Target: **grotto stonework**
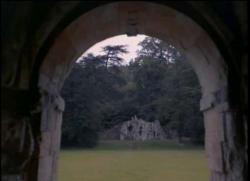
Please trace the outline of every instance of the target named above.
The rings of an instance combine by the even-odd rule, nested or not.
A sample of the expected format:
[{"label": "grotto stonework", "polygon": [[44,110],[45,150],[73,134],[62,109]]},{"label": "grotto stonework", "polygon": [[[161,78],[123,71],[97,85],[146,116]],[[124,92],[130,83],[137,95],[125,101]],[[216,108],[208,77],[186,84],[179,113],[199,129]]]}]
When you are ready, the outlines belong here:
[{"label": "grotto stonework", "polygon": [[166,138],[165,133],[162,128],[159,121],[157,120],[156,120],[153,122],[148,122],[138,118],[135,116],[136,117],[132,117],[132,119],[128,121],[123,123],[120,130],[120,140],[143,140],[141,141],[148,140],[162,140]]}]

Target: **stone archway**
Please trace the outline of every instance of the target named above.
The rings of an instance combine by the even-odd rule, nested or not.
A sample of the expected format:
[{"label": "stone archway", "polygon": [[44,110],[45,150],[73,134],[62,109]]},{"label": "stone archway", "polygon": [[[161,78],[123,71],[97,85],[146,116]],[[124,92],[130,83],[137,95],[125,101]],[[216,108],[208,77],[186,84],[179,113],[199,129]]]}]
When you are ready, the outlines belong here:
[{"label": "stone archway", "polygon": [[200,104],[200,108],[204,115],[206,134],[205,138],[206,146],[206,152],[211,173],[211,181],[243,181],[243,166],[244,159],[241,152],[243,150],[238,150],[234,138],[234,118],[228,102],[228,93],[227,66],[222,56],[217,47],[205,30],[200,27],[195,21],[180,12],[166,6],[147,2],[117,2],[98,7],[80,16],[64,29],[56,38],[52,46],[49,50],[40,68],[38,84],[42,98],[41,140],[39,160],[38,177],[38,181],[52,181],[56,180],[56,172],[58,155],[60,147],[60,133],[62,117],[62,113],[64,109],[64,102],[60,95],[60,91],[73,63],[80,54],[95,43],[112,36],[126,33],[129,35],[144,34],[158,38],[170,42],[185,54],[188,60],[194,69],[197,75],[202,88],[202,98]]}]

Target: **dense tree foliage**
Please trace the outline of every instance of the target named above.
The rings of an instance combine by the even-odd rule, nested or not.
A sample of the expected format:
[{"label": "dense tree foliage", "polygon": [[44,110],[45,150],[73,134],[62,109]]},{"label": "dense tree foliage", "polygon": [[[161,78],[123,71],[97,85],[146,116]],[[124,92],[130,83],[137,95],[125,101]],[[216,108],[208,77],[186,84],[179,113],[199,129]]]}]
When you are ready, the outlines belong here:
[{"label": "dense tree foliage", "polygon": [[202,116],[199,111],[200,89],[196,76],[192,69],[187,63],[184,57],[172,46],[162,41],[155,38],[147,37],[139,44],[141,48],[138,52],[138,56],[135,61],[130,61],[129,65],[121,65],[122,59],[119,55],[127,52],[125,46],[110,46],[102,48],[106,55],[100,56],[95,56],[89,54],[74,65],[72,72],[66,81],[63,89],[62,94],[66,102],[66,109],[64,115],[62,138],[62,146],[77,146],[90,147],[96,145],[98,138],[98,133],[108,129],[120,123],[128,120],[135,115],[148,121],[159,120],[169,137],[174,135],[169,133],[175,133],[180,142],[183,137],[190,137],[194,142],[203,141],[204,132]]},{"label": "dense tree foliage", "polygon": [[127,49],[126,51],[126,46],[122,45],[116,45],[114,46],[109,46],[103,47],[103,51],[105,54],[102,58],[105,63],[106,68],[108,68],[108,66],[118,66],[122,64],[120,63],[124,60],[118,55],[125,53],[128,53]]}]

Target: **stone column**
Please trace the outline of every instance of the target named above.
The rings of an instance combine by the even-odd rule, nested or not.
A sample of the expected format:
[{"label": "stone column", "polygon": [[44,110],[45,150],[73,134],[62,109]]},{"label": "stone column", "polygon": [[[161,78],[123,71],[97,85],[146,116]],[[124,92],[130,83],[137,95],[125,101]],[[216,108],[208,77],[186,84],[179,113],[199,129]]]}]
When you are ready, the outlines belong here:
[{"label": "stone column", "polygon": [[41,128],[41,138],[39,158],[38,175],[38,181],[57,181],[57,171],[60,148],[61,127],[62,121],[62,114],[64,110],[65,104],[64,106],[64,101],[57,90],[57,87],[50,82],[46,81],[42,81],[40,85],[41,85],[42,107]]},{"label": "stone column", "polygon": [[[205,124],[205,143],[206,154],[208,161],[209,168],[211,173],[210,177],[210,181],[245,181],[243,177],[244,165],[244,154],[242,154],[244,151],[244,146],[240,144],[238,138],[240,135],[236,127],[236,121],[239,121],[236,116],[237,112],[231,109],[228,103],[227,94],[227,87],[224,87],[215,92],[203,97],[201,101],[201,111],[203,111]],[[244,130],[241,131],[244,132]]]}]

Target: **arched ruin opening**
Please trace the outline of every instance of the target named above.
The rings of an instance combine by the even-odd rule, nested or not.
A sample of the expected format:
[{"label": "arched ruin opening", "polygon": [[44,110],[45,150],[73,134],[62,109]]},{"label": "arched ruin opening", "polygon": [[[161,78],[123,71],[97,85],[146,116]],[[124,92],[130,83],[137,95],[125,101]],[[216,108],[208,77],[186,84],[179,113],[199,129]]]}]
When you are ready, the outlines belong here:
[{"label": "arched ruin opening", "polygon": [[[203,112],[206,132],[205,138],[206,148],[206,152],[212,181],[223,180],[242,180],[242,168],[238,168],[236,157],[240,163],[242,159],[234,148],[234,143],[232,137],[233,118],[228,101],[228,93],[227,66],[221,54],[216,45],[205,30],[189,17],[169,7],[153,3],[145,2],[117,2],[98,7],[80,16],[64,29],[56,38],[52,46],[49,50],[40,68],[38,86],[40,90],[42,101],[41,138],[38,172],[38,180],[56,180],[56,172],[58,155],[60,144],[60,133],[62,117],[62,113],[64,109],[64,102],[60,95],[60,91],[73,63],[80,54],[92,45],[108,37],[126,33],[130,36],[138,34],[146,34],[170,42],[176,47],[184,53],[197,74],[202,90],[202,98],[200,102],[200,108]],[[229,163],[229,154],[235,153],[235,158]]]},{"label": "arched ruin opening", "polygon": [[[199,110],[200,91],[200,87],[196,75],[190,66],[186,65],[184,55],[180,55],[175,48],[167,43],[155,38],[140,34],[135,37],[125,37],[128,35],[121,35],[109,38],[97,43],[91,47],[77,60],[64,83],[61,93],[66,105],[63,114],[60,157],[59,159],[58,180],[81,180],[83,176],[87,180],[129,180],[133,178],[137,180],[143,180],[143,176],[150,181],[155,179],[160,180],[173,177],[173,180],[189,180],[189,177],[200,180],[208,180],[208,169],[204,154],[204,131],[203,118]],[[165,115],[168,115],[169,110],[165,106],[165,113],[160,111],[160,108],[155,105],[150,106],[146,106],[157,99],[159,102],[165,98],[170,97],[172,91],[164,91],[164,86],[160,81],[168,76],[177,81],[174,77],[177,76],[170,72],[178,69],[179,76],[181,83],[176,92],[185,93],[183,87],[191,87],[199,92],[197,96],[191,96],[187,93],[187,97],[192,100],[194,104],[190,105],[190,101],[176,98],[177,102],[171,106],[176,110],[177,115],[185,114],[184,129],[180,129],[180,126],[172,126],[164,121]],[[129,53],[119,54],[117,56],[124,59],[119,64],[115,62],[109,64],[109,68],[106,68],[106,58],[109,53],[104,51],[104,47],[117,45],[125,46]],[[147,44],[151,39],[151,46],[156,45],[157,49],[152,48],[148,59],[144,60],[139,53],[131,55],[131,52],[144,49],[138,43],[143,41]],[[142,103],[140,98],[133,98],[139,96],[143,91],[138,87],[146,85],[147,95],[140,97],[145,101],[149,97],[158,97]],[[125,94],[123,85],[133,85],[133,91],[130,90],[129,101],[124,101]],[[181,107],[179,102],[186,102],[189,108],[189,112],[180,109],[178,113],[177,107]],[[161,172],[161,168],[165,168],[174,165],[181,168],[177,173],[171,172],[172,169],[165,169]],[[192,133],[197,133],[197,127],[187,125],[202,125],[202,135],[197,134],[193,137]],[[102,160],[103,159],[109,158],[109,154],[114,157],[107,162],[109,170]],[[173,152],[178,154],[171,156],[173,159],[171,163],[171,159],[164,161],[162,159],[169,157]],[[93,154],[97,155],[92,159],[82,159]],[[164,123],[168,124],[168,128],[162,133]],[[144,153],[150,154],[140,161],[139,160]],[[188,84],[189,80],[196,80],[192,85]],[[151,50],[146,48],[143,52],[146,54]],[[153,78],[147,78],[147,72],[151,74]],[[151,166],[147,167],[143,162],[148,162]],[[195,118],[198,113],[200,115],[198,121]],[[95,174],[94,170],[99,170],[100,174]],[[123,158],[128,162],[125,167]],[[121,155],[118,159],[114,156],[117,154]],[[127,158],[122,156],[127,154],[131,155]],[[164,55],[164,60],[162,60],[161,51]],[[122,178],[117,176],[121,174],[125,175]],[[174,120],[173,116],[170,116],[169,120]],[[142,63],[132,63],[137,60]],[[117,160],[115,165],[111,160]],[[195,138],[201,142],[194,142]],[[137,178],[131,176],[139,174]],[[164,85],[169,85],[167,80]],[[179,161],[178,162],[179,156],[183,158]],[[100,136],[96,139],[96,133]],[[164,134],[168,134],[167,140]],[[124,76],[123,72],[130,77]],[[118,161],[120,166],[116,167]],[[135,78],[136,75],[142,78]],[[151,167],[150,172],[146,171]],[[150,55],[155,58],[150,59]],[[183,76],[183,72],[188,72]],[[161,91],[161,95],[156,93]],[[131,112],[129,114],[127,106]],[[181,160],[186,160],[183,164]],[[145,106],[146,111],[142,108]],[[150,66],[146,66],[148,62]],[[116,84],[120,82],[122,85]],[[116,98],[118,93],[118,101]],[[189,153],[193,153],[192,157]],[[160,160],[161,164],[157,164]],[[176,96],[181,95],[177,93]],[[151,88],[147,87],[148,84]],[[178,133],[182,130],[181,134]],[[153,53],[155,51],[157,55]]]}]

